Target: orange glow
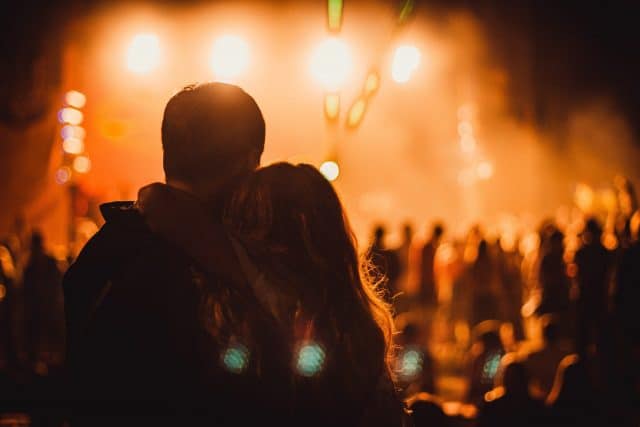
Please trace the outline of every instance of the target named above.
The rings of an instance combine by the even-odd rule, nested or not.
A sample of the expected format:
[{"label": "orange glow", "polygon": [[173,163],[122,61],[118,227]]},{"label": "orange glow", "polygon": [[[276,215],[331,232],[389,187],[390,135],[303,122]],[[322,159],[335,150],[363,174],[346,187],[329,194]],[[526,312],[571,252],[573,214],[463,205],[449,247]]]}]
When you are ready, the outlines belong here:
[{"label": "orange glow", "polygon": [[138,74],[146,74],[157,68],[160,63],[161,57],[161,51],[158,38],[153,34],[138,34],[133,39],[127,51],[127,68],[131,71]]},{"label": "orange glow", "polygon": [[340,169],[337,163],[333,161],[325,161],[319,168],[320,172],[324,175],[327,180],[331,181],[335,181],[338,177],[340,173]]},{"label": "orange glow", "polygon": [[73,107],[78,109],[83,108],[86,103],[86,96],[82,93],[78,91],[72,90],[65,93],[65,101],[66,105]]},{"label": "orange glow", "polygon": [[225,82],[231,82],[247,69],[249,64],[249,49],[248,45],[242,38],[232,35],[226,35],[219,38],[214,42],[211,59],[211,67],[217,80]]},{"label": "orange glow", "polygon": [[352,70],[353,66],[351,54],[350,50],[344,42],[337,38],[329,38],[321,43],[314,52],[311,58],[311,71],[315,79],[327,90],[333,92],[339,90],[345,82]]},{"label": "orange glow", "polygon": [[71,137],[64,140],[63,143],[63,149],[66,153],[73,154],[81,154],[84,150],[84,142],[80,139]]},{"label": "orange glow", "polygon": [[468,154],[470,154],[474,152],[477,144],[475,138],[472,136],[465,136],[460,139],[460,147],[462,152]]},{"label": "orange glow", "polygon": [[73,163],[73,167],[76,172],[81,173],[86,173],[90,171],[91,167],[91,162],[89,158],[85,156],[79,156],[74,159]]},{"label": "orange glow", "polygon": [[380,78],[379,74],[375,71],[371,71],[367,76],[364,87],[364,95],[367,97],[372,95],[379,89],[380,83]]},{"label": "orange glow", "polygon": [[400,83],[404,83],[408,82],[412,74],[419,66],[421,58],[421,52],[414,46],[403,45],[398,47],[395,52],[394,55],[392,67],[392,77],[395,82]]},{"label": "orange glow", "polygon": [[476,171],[479,178],[483,180],[486,180],[492,177],[494,172],[493,166],[490,162],[486,161],[484,161],[477,165]]},{"label": "orange glow", "polygon": [[5,298],[6,294],[6,286],[4,284],[0,284],[0,301],[1,301]]}]

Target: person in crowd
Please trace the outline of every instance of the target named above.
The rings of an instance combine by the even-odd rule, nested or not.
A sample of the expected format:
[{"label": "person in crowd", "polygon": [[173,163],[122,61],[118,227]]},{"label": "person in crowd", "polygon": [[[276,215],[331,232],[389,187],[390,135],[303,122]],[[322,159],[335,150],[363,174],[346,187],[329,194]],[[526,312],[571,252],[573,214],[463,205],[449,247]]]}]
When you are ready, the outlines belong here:
[{"label": "person in crowd", "polygon": [[522,321],[521,309],[523,304],[523,290],[524,286],[520,269],[522,260],[518,251],[506,251],[502,246],[500,237],[495,244],[495,254],[501,292],[502,296],[504,320],[512,325],[514,333],[514,337],[519,340],[524,339],[524,331]]},{"label": "person in crowd", "polygon": [[567,273],[567,268],[564,258],[564,235],[557,229],[550,233],[544,244],[539,270],[538,279],[541,292],[541,298],[540,303],[535,312],[541,316],[547,314],[553,315],[562,320],[560,323],[567,324],[569,306],[570,282]]},{"label": "person in crowd", "polygon": [[[114,202],[100,206],[106,222],[85,246],[64,277],[64,288],[67,341],[68,396],[73,425],[139,425],[146,422],[174,424],[177,415],[183,424],[211,423],[211,414],[216,413],[216,424],[232,423],[237,416],[238,399],[252,383],[223,369],[219,362],[233,338],[233,331],[225,326],[212,334],[208,326],[214,319],[249,316],[260,317],[254,336],[272,340],[275,329],[266,319],[267,315],[251,304],[255,299],[240,291],[244,278],[237,262],[229,275],[214,271],[204,276],[192,258],[149,228],[133,202]],[[161,129],[164,168],[167,185],[186,194],[207,210],[211,222],[222,223],[224,206],[234,188],[257,167],[264,147],[265,125],[262,114],[254,99],[237,86],[221,83],[207,83],[186,87],[171,98],[165,107]],[[228,305],[220,312],[209,311],[208,303],[221,295],[240,294],[246,299],[240,307]],[[265,361],[264,371],[277,376],[280,363]],[[242,360],[243,351],[233,347],[227,360]],[[166,204],[163,209],[170,212],[180,207]],[[272,382],[254,393],[264,392],[276,383]]]},{"label": "person in crowd", "polygon": [[412,264],[411,266],[414,232],[411,223],[408,222],[402,225],[402,241],[399,246],[395,250],[395,255],[398,261],[398,275],[397,286],[399,290],[406,292],[409,286],[409,281],[412,274]]},{"label": "person in crowd", "polygon": [[43,374],[47,372],[48,366],[61,364],[64,347],[64,318],[63,299],[61,283],[61,275],[55,259],[46,253],[42,234],[37,230],[32,233],[30,253],[23,275],[24,317],[26,322],[27,352],[27,357],[30,367],[38,373]]},{"label": "person in crowd", "polygon": [[562,359],[557,371],[553,386],[546,400],[546,404],[549,408],[549,420],[548,425],[555,426],[598,426],[603,425],[603,402],[597,399],[594,388],[590,380],[584,361],[576,354],[571,354]]},{"label": "person in crowd", "polygon": [[425,392],[420,392],[410,397],[407,401],[407,405],[411,412],[413,423],[415,427],[449,427],[453,424],[442,408],[443,402],[435,395]]},{"label": "person in crowd", "polygon": [[402,331],[398,336],[396,340],[399,347],[395,362],[395,371],[398,385],[406,396],[410,396],[420,392],[435,393],[434,374],[434,362],[427,345],[423,329],[418,322],[413,321],[406,324]]},{"label": "person in crowd", "polygon": [[7,369],[12,369],[17,361],[13,337],[15,324],[14,321],[14,312],[15,298],[14,300],[15,267],[11,253],[6,245],[0,242],[0,324],[3,325],[0,329],[0,371]]},{"label": "person in crowd", "polygon": [[525,363],[527,369],[530,375],[530,381],[532,392],[536,398],[546,399],[553,385],[557,369],[561,360],[567,355],[567,351],[562,347],[559,332],[559,326],[557,321],[550,315],[545,315],[542,319],[543,324],[542,328],[543,342],[543,347],[528,354]]},{"label": "person in crowd", "polygon": [[397,255],[393,250],[389,249],[385,246],[386,228],[380,224],[374,227],[373,240],[369,248],[367,256],[370,260],[373,270],[372,275],[376,280],[385,284],[387,301],[393,301],[394,297],[398,294],[399,262]]},{"label": "person in crowd", "polygon": [[481,406],[478,414],[477,427],[524,426],[532,427],[545,425],[545,410],[543,402],[534,398],[529,394],[528,385],[528,375],[524,364],[516,359],[512,352],[503,357],[501,364],[501,372],[496,381],[498,386],[486,394],[485,401]]},{"label": "person in crowd", "polygon": [[602,229],[596,218],[591,218],[586,223],[582,236],[582,245],[575,255],[574,262],[577,268],[576,279],[579,291],[579,295],[577,303],[577,332],[576,343],[578,354],[585,356],[592,351],[597,349],[597,343],[600,338],[601,328],[604,323],[608,308],[609,296],[609,282],[611,278],[611,255],[601,242]]},{"label": "person in crowd", "polygon": [[[185,217],[171,217],[161,207],[181,199],[170,187],[160,185],[141,191],[140,206],[148,223],[162,235],[179,246],[213,271],[224,270],[228,264],[220,255],[222,247],[216,235],[231,234],[234,248],[257,300],[277,326],[280,338],[274,342],[260,343],[251,338],[252,324],[236,334],[236,339],[245,343],[249,355],[275,351],[284,360],[294,360],[290,375],[280,379],[293,387],[286,391],[296,424],[397,426],[402,420],[402,407],[396,396],[389,364],[393,325],[388,308],[360,268],[356,246],[339,199],[330,183],[313,166],[278,163],[255,171],[234,195],[226,211],[226,229],[207,225],[206,215],[197,204],[182,199],[179,204]],[[250,365],[246,374],[253,374]]]},{"label": "person in crowd", "polygon": [[433,306],[436,302],[436,295],[437,289],[434,266],[436,252],[442,240],[444,233],[444,225],[437,223],[433,226],[430,239],[421,250],[420,265],[419,296],[420,302],[428,307]]},{"label": "person in crowd", "polygon": [[469,381],[469,386],[466,401],[477,405],[483,402],[485,394],[493,388],[496,376],[497,375],[501,360],[505,353],[504,347],[499,334],[500,323],[496,321],[484,321],[476,326],[473,331],[475,339],[470,352],[469,371],[468,377]]},{"label": "person in crowd", "polygon": [[467,278],[470,284],[471,300],[471,325],[474,326],[486,320],[500,319],[501,315],[501,294],[497,291],[499,290],[498,277],[489,249],[487,241],[483,239],[479,243],[475,259],[468,269]]}]

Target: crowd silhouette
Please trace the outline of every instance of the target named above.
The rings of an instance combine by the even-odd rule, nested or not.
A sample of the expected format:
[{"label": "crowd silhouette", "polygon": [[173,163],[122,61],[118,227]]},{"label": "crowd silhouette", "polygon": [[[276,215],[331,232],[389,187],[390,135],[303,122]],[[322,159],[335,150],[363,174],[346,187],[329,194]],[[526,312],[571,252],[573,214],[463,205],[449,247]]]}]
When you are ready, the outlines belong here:
[{"label": "crowd silhouette", "polygon": [[398,247],[389,246],[388,225],[376,223],[368,247],[356,247],[347,216],[331,184],[312,166],[283,163],[257,168],[264,146],[264,119],[253,98],[235,86],[218,83],[187,87],[172,98],[166,107],[161,130],[167,183],[141,188],[137,202],[112,202],[101,207],[105,223],[75,260],[57,259],[48,254],[42,233],[19,220],[0,246],[0,421],[38,425],[176,425],[247,425],[257,421],[276,425],[555,426],[638,425],[640,386],[640,324],[637,313],[640,300],[640,215],[633,187],[624,179],[617,180],[619,210],[605,218],[583,212],[571,227],[548,219],[529,235],[507,236],[486,233],[481,225],[473,226],[464,237],[451,233],[447,221],[432,222],[424,239],[412,223],[402,223]]}]

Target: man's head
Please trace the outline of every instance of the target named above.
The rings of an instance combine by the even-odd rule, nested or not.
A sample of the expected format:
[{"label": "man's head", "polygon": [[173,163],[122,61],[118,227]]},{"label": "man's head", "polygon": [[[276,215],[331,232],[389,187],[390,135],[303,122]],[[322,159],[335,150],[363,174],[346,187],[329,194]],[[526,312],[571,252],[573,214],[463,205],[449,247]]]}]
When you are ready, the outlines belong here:
[{"label": "man's head", "polygon": [[163,166],[168,184],[179,183],[190,188],[205,189],[212,185],[218,185],[237,175],[247,173],[257,167],[264,148],[265,124],[261,111],[253,98],[237,86],[220,83],[208,83],[186,87],[170,99],[165,108],[162,124],[162,143],[164,154]]}]

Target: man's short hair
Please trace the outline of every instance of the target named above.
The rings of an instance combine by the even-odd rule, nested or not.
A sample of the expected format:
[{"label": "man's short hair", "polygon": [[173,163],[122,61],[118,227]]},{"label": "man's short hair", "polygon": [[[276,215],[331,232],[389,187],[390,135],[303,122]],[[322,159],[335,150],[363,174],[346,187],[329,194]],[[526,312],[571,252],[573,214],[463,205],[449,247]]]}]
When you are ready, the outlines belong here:
[{"label": "man's short hair", "polygon": [[165,108],[162,124],[162,143],[164,154],[163,165],[167,179],[177,179],[189,182],[196,182],[206,179],[222,177],[237,170],[238,162],[246,162],[249,155],[254,152],[258,157],[264,152],[265,124],[261,111],[253,98],[237,86],[221,83],[206,83],[186,87],[170,99]]}]

